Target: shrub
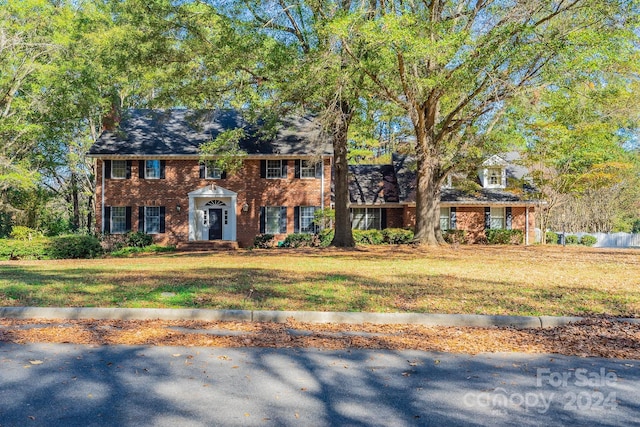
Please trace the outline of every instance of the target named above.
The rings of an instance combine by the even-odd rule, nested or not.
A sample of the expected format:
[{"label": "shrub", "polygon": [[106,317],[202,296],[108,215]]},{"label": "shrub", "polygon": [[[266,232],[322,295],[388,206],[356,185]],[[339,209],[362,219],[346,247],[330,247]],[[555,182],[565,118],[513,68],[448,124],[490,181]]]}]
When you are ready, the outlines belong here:
[{"label": "shrub", "polygon": [[558,244],[559,240],[559,235],[556,233],[552,231],[547,231],[545,234],[546,243],[549,244]]},{"label": "shrub", "polygon": [[25,226],[13,226],[10,235],[11,239],[22,240],[31,240],[34,238],[40,237],[43,235],[39,231]]},{"label": "shrub", "polygon": [[353,236],[356,244],[371,245],[379,245],[384,243],[384,239],[381,230],[353,230]]},{"label": "shrub", "polygon": [[304,233],[288,234],[282,244],[283,247],[293,248],[304,247],[308,247],[319,246],[319,239],[316,235],[312,234]]},{"label": "shrub", "polygon": [[114,257],[124,257],[135,254],[142,253],[156,253],[171,252],[176,250],[176,246],[164,246],[154,244],[144,247],[134,247],[130,246],[126,247],[113,251],[110,255]]},{"label": "shrub", "polygon": [[261,234],[254,237],[253,248],[260,248],[265,249],[277,247],[277,243],[273,234]]},{"label": "shrub", "polygon": [[76,235],[70,234],[51,238],[49,253],[50,257],[56,259],[67,259],[90,258],[96,257],[102,253],[102,248],[99,240],[95,236],[89,235]]},{"label": "shrub", "polygon": [[443,237],[445,241],[450,244],[467,244],[466,230],[447,230],[443,232]]},{"label": "shrub", "polygon": [[596,244],[597,243],[597,239],[595,236],[589,235],[583,235],[581,238],[579,243],[582,245],[588,246],[590,247]]},{"label": "shrub", "polygon": [[125,240],[126,246],[142,248],[150,245],[153,243],[153,239],[152,235],[141,232],[130,232],[125,235]]},{"label": "shrub", "polygon": [[414,234],[412,230],[403,229],[399,228],[388,228],[383,230],[382,229],[382,234],[384,243],[391,244],[409,244],[413,240]]},{"label": "shrub", "polygon": [[486,230],[486,236],[488,244],[522,244],[524,236],[524,233],[520,230],[494,229]]},{"label": "shrub", "polygon": [[50,239],[46,238],[35,238],[31,240],[0,239],[0,260],[18,260],[25,259],[32,260],[47,259],[49,258],[48,249],[50,245]]},{"label": "shrub", "polygon": [[329,228],[321,230],[318,234],[319,244],[320,247],[328,247],[331,243],[333,241],[334,235],[335,234],[333,229]]},{"label": "shrub", "polygon": [[579,239],[578,236],[574,235],[568,235],[567,234],[565,243],[569,245],[576,245],[579,243]]}]

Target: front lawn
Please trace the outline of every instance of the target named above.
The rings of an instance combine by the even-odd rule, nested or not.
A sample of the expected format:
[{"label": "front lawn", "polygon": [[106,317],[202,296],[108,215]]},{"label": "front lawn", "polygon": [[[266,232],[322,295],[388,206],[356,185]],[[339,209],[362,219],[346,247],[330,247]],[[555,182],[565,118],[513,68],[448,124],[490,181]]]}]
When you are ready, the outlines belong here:
[{"label": "front lawn", "polygon": [[72,306],[210,308],[216,309],[412,312],[519,315],[606,315],[636,317],[640,311],[640,251],[550,246],[461,246],[456,249],[418,249],[407,246],[379,246],[350,250],[292,249],[222,252],[203,254],[174,253],[133,258],[45,261],[0,261],[0,306]]}]

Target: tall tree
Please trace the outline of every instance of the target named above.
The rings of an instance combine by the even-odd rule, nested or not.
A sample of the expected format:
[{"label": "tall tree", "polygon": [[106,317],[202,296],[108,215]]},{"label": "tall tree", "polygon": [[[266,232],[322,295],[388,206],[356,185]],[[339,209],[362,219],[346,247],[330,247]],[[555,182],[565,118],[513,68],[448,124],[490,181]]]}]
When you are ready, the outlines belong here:
[{"label": "tall tree", "polygon": [[442,242],[439,226],[439,198],[441,184],[449,172],[468,155],[474,156],[495,141],[492,137],[493,128],[511,99],[525,90],[556,80],[559,75],[570,73],[585,75],[604,58],[608,61],[617,56],[627,58],[637,37],[632,31],[638,17],[637,3],[628,1],[588,0],[554,1],[538,0],[518,1],[478,0],[431,0],[426,2],[380,2],[375,9],[376,18],[371,20],[371,10],[368,4],[335,21],[333,28],[354,66],[367,75],[376,95],[402,108],[413,123],[417,161],[417,189],[415,238],[417,243],[435,245]]}]

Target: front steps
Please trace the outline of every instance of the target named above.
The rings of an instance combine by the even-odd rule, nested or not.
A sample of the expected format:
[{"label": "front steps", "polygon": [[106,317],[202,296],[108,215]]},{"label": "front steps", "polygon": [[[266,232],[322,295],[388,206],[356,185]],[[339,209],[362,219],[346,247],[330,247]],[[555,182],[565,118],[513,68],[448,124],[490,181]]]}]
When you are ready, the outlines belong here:
[{"label": "front steps", "polygon": [[210,241],[191,241],[178,243],[176,247],[179,251],[201,252],[212,251],[229,251],[238,250],[240,245],[235,241],[212,240]]}]

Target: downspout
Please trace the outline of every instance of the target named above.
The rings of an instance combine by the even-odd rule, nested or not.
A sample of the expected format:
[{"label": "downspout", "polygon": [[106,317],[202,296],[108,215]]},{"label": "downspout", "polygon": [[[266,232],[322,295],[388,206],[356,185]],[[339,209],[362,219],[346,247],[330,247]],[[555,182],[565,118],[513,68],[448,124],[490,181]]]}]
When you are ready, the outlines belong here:
[{"label": "downspout", "polygon": [[104,219],[105,215],[105,176],[106,176],[104,159],[101,160],[102,164],[102,168],[101,189],[101,226],[102,234],[106,233],[105,232],[105,223]]},{"label": "downspout", "polygon": [[324,162],[324,158],[322,158],[321,175],[321,210],[324,211],[325,207],[325,199],[324,201],[325,193],[325,187],[324,189],[325,182],[324,171],[325,167]]},{"label": "downspout", "polygon": [[529,246],[529,206],[527,205],[525,209],[525,222],[526,220],[525,227],[525,245]]}]

